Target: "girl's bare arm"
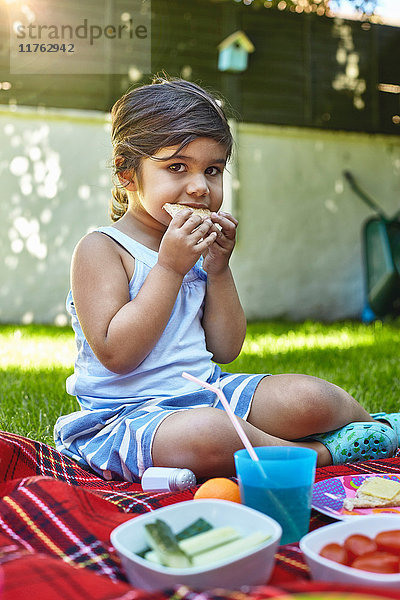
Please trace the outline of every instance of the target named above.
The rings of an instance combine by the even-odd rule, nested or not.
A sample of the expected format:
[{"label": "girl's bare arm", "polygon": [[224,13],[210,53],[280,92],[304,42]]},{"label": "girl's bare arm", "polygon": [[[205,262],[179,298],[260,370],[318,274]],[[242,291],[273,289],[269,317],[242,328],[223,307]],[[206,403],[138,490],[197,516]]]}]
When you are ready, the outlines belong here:
[{"label": "girl's bare arm", "polygon": [[73,256],[71,276],[73,298],[79,320],[84,334],[93,351],[102,364],[111,371],[122,374],[133,369],[146,357],[161,335],[170,316],[182,279],[157,264],[150,272],[142,288],[134,300],[130,301],[127,275],[122,263],[120,254],[113,241],[100,233],[89,234],[79,243]]},{"label": "girl's bare arm", "polygon": [[85,237],[78,245],[73,256],[71,278],[73,297],[78,317],[84,334],[93,351],[102,364],[111,371],[122,374],[132,370],[143,361],[153,348],[162,334],[169,319],[184,276],[197,261],[199,256],[215,240],[215,233],[207,234],[210,225],[199,227],[197,235],[205,239],[200,243],[190,234],[194,227],[193,218],[198,225],[198,217],[190,217],[190,210],[187,214],[177,215],[166,232],[160,247],[158,262],[151,270],[137,296],[130,301],[128,277],[117,244],[103,234],[95,232]]},{"label": "girl's bare arm", "polygon": [[208,275],[207,292],[203,321],[203,325],[206,335],[206,341],[208,350],[213,353],[213,360],[225,364],[234,360],[240,353],[246,335],[246,319],[238,295],[230,268],[229,267],[219,276]]}]

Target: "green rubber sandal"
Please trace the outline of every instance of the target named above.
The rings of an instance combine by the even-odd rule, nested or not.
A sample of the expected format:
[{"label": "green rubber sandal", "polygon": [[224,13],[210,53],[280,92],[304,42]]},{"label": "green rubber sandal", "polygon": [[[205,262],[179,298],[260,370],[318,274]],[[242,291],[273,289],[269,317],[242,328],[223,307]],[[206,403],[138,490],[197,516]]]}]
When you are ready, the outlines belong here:
[{"label": "green rubber sandal", "polygon": [[390,425],[397,435],[398,445],[400,445],[400,413],[388,413],[383,412],[379,413],[374,413],[369,415],[376,420],[388,423]]},{"label": "green rubber sandal", "polygon": [[318,441],[327,447],[332,456],[332,465],[339,465],[350,462],[364,461],[366,460],[392,457],[396,452],[398,445],[397,433],[390,426],[379,423],[361,422],[354,422],[336,430],[325,433],[309,436],[305,439]]}]

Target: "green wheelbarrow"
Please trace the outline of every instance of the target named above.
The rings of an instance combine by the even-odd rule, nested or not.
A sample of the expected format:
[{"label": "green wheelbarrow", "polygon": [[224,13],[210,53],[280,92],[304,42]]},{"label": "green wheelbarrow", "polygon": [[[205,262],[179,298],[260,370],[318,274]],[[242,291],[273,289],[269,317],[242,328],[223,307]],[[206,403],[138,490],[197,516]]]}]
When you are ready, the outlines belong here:
[{"label": "green wheelbarrow", "polygon": [[365,302],[362,317],[363,321],[371,321],[376,317],[382,318],[388,315],[398,316],[400,312],[400,210],[390,219],[369,195],[361,189],[350,172],[345,170],[344,175],[350,184],[352,189],[376,214],[365,221],[362,227],[362,238],[365,290]]}]

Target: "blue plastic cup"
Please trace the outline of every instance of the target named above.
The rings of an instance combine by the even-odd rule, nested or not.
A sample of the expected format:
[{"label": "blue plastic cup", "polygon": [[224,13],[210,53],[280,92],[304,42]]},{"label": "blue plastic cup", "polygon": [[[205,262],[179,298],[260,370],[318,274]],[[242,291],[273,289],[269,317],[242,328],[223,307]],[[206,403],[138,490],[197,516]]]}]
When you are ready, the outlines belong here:
[{"label": "blue plastic cup", "polygon": [[317,452],[311,449],[298,447],[259,447],[254,449],[260,461],[253,461],[245,448],[234,453],[235,466],[240,488],[241,502],[247,506],[260,511],[279,522],[283,531],[281,544],[297,542],[304,535],[308,532],[310,519],[312,491],[315,475]]}]

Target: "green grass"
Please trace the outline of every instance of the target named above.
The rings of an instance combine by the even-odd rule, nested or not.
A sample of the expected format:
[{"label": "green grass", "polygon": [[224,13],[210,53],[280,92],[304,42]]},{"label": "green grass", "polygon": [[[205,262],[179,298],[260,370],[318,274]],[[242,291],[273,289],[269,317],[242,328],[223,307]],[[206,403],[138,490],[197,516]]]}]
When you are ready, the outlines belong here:
[{"label": "green grass", "polygon": [[72,372],[74,359],[74,337],[71,329],[37,325],[21,326],[5,325],[0,327],[0,429],[17,433],[42,441],[53,444],[53,426],[58,416],[79,409],[75,399],[65,392],[65,378]]},{"label": "green grass", "polygon": [[[400,345],[400,319],[383,323],[379,321],[371,325],[349,322],[326,324],[311,322],[302,323],[272,322],[253,323],[249,325],[245,344],[241,354],[237,360],[223,368],[236,372],[304,373],[317,376],[333,382],[347,390],[370,412],[383,410],[387,412],[399,411],[400,375],[398,352]],[[65,392],[65,378],[72,373],[75,353],[74,338],[71,329],[36,325],[0,325],[0,429],[17,433],[52,444],[52,428],[58,416],[79,409],[76,400]]]}]

